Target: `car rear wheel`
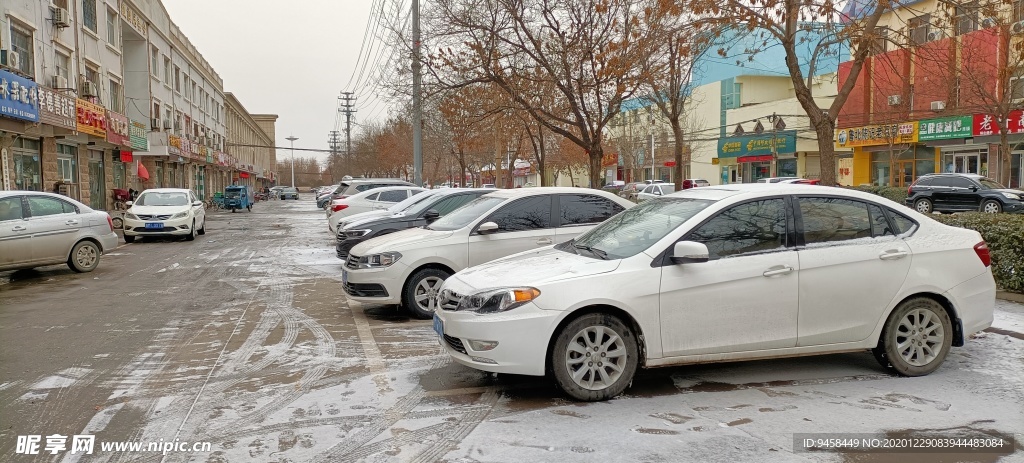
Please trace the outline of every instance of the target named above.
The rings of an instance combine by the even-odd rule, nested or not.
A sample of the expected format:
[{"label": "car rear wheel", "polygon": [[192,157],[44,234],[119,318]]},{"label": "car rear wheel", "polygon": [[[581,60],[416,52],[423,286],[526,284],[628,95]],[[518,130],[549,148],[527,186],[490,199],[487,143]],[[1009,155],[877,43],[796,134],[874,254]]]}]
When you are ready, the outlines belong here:
[{"label": "car rear wheel", "polygon": [[406,310],[416,318],[425,319],[430,319],[439,306],[439,295],[442,284],[451,275],[443,270],[432,268],[427,268],[414,273],[407,282],[403,292],[402,303]]},{"label": "car rear wheel", "polygon": [[74,246],[70,254],[67,264],[73,271],[81,273],[89,272],[95,269],[98,265],[100,258],[101,251],[97,245],[90,241],[82,241]]},{"label": "car rear wheel", "polygon": [[205,227],[205,217],[202,226],[197,230],[197,234],[200,235],[205,235],[206,232]]},{"label": "car rear wheel", "polygon": [[943,306],[938,302],[930,298],[918,297],[903,302],[891,313],[884,327],[877,347],[873,349],[873,354],[882,366],[904,376],[922,376],[937,370],[947,355],[952,343],[953,333],[951,321]]},{"label": "car rear wheel", "polygon": [[189,234],[187,235],[186,236],[186,240],[189,241],[194,241],[196,237],[195,223],[194,219],[190,228]]},{"label": "car rear wheel", "polygon": [[915,201],[915,210],[919,212],[924,214],[928,214],[932,212],[933,208],[932,201],[926,198],[922,198]]},{"label": "car rear wheel", "polygon": [[597,401],[610,399],[621,393],[631,382],[639,363],[639,351],[637,339],[631,328],[616,317],[608,314],[597,313],[582,316],[569,323],[558,333],[551,354],[550,363],[556,383],[562,390],[575,399],[587,401]]},{"label": "car rear wheel", "polygon": [[981,211],[985,213],[998,213],[1002,212],[1002,205],[998,201],[992,200],[988,200],[983,203],[981,207]]}]

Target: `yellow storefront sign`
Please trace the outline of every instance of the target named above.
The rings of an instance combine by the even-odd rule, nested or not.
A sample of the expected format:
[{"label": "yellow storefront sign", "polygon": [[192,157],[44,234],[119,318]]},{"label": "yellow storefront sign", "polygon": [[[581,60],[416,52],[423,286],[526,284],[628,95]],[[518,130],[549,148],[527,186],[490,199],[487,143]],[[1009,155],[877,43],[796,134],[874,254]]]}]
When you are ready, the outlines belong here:
[{"label": "yellow storefront sign", "polygon": [[835,148],[847,148],[865,146],[914,143],[918,141],[919,131],[918,121],[901,123],[874,125],[842,129],[838,129],[835,142]]}]

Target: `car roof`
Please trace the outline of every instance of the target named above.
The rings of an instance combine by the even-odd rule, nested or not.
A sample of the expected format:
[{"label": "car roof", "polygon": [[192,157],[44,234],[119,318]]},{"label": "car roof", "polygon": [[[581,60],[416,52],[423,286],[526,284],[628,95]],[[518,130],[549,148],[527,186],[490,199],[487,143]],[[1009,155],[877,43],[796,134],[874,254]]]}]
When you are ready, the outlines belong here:
[{"label": "car roof", "polygon": [[179,193],[187,193],[191,191],[189,189],[175,188],[150,188],[152,189],[147,189],[142,192],[143,193],[149,192],[166,193],[174,192]]},{"label": "car roof", "polygon": [[496,190],[485,195],[491,197],[515,198],[547,194],[577,194],[582,193],[604,195],[611,195],[609,193],[596,189],[573,187],[534,187],[530,188],[520,188]]},{"label": "car roof", "polygon": [[339,184],[348,184],[348,185],[364,183],[398,183],[407,184],[412,183],[407,181],[399,179],[381,178],[362,178],[356,179],[346,180]]},{"label": "car roof", "polygon": [[793,183],[788,184],[782,183],[750,183],[748,184],[733,184],[703,187],[679,191],[662,197],[679,197],[714,200],[720,200],[733,197],[737,200],[775,195],[795,195],[804,194],[840,196],[881,203],[891,202],[883,197],[855,189]]},{"label": "car roof", "polygon": [[921,178],[928,177],[965,177],[975,179],[986,177],[980,174],[968,173],[931,173],[922,175]]},{"label": "car roof", "polygon": [[384,192],[389,191],[403,190],[412,189],[418,189],[417,193],[425,191],[429,191],[413,185],[397,185],[395,186],[381,187],[370,189],[360,192],[354,194],[344,199],[356,198],[360,198],[365,197],[371,194]]}]

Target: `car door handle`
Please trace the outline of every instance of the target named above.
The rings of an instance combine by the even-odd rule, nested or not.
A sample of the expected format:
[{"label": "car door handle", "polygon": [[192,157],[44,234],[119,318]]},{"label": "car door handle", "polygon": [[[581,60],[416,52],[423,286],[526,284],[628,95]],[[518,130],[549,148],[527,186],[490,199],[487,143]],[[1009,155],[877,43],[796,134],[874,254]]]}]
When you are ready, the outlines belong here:
[{"label": "car door handle", "polygon": [[78,220],[74,219],[70,219],[65,222],[66,225],[76,225],[80,222]]},{"label": "car door handle", "polygon": [[788,266],[775,266],[763,272],[763,277],[770,277],[778,275],[783,275],[791,273],[794,269]]},{"label": "car door handle", "polygon": [[548,238],[542,238],[536,241],[536,243],[539,245],[548,245],[552,243],[552,239]]},{"label": "car door handle", "polygon": [[882,260],[894,260],[901,259],[909,255],[908,251],[904,251],[899,249],[892,249],[890,250],[886,250],[879,254],[879,258]]},{"label": "car door handle", "polygon": [[19,226],[14,226],[12,229],[12,231],[24,231],[28,229],[24,226],[18,225]]}]

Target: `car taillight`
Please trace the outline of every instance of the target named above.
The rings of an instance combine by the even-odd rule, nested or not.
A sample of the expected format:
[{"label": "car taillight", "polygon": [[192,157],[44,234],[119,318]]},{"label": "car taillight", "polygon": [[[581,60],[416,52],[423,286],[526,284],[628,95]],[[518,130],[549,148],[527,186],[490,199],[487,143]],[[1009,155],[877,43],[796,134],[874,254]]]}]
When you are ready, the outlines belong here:
[{"label": "car taillight", "polygon": [[114,228],[111,216],[108,214],[107,213],[106,218],[107,222],[111,232],[114,232]]},{"label": "car taillight", "polygon": [[332,205],[332,212],[337,212],[342,210],[348,207],[348,205],[344,204],[335,204],[337,205]]},{"label": "car taillight", "polygon": [[979,258],[986,267],[990,266],[991,262],[991,257],[989,248],[986,242],[982,241],[974,246],[974,249]]}]

